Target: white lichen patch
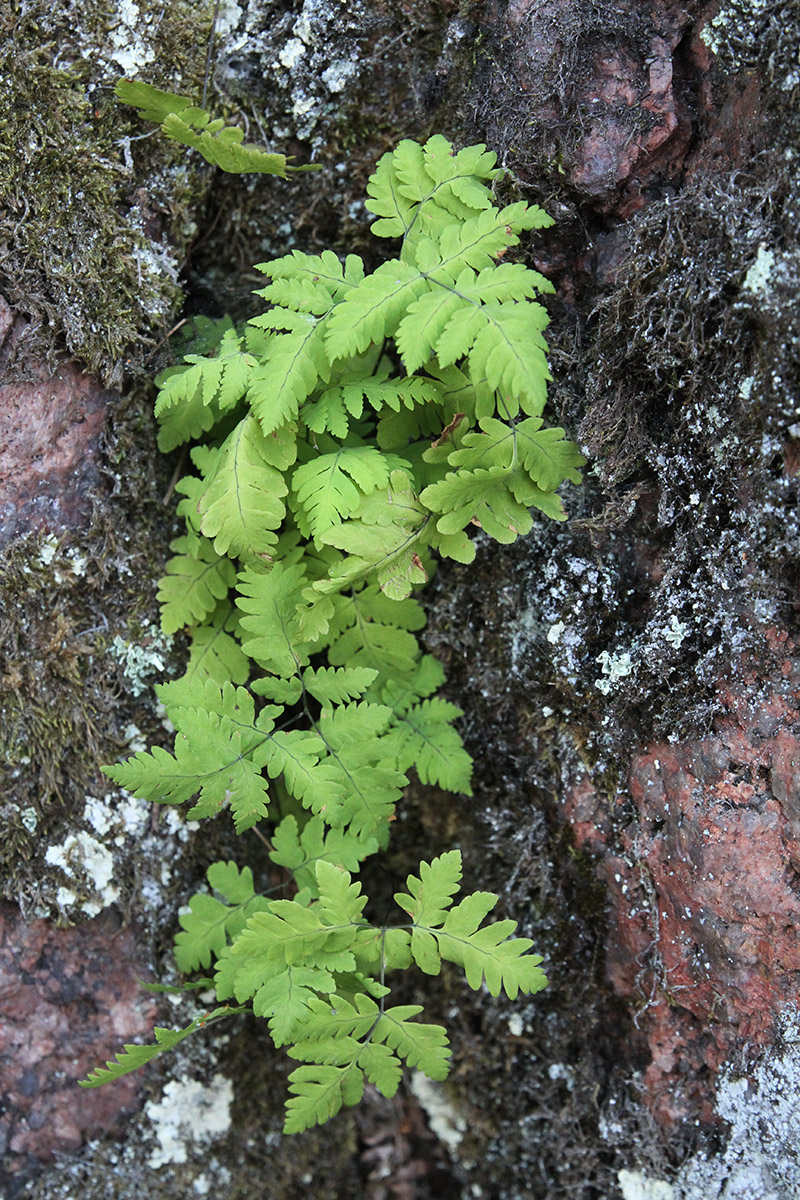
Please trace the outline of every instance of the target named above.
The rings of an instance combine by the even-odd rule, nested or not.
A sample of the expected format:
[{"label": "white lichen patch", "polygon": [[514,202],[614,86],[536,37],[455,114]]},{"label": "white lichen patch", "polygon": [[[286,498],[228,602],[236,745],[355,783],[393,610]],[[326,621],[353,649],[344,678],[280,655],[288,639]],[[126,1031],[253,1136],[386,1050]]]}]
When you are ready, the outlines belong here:
[{"label": "white lichen patch", "polygon": [[618,1181],[624,1200],[676,1200],[674,1189],[670,1183],[660,1180],[649,1180],[640,1171],[630,1171],[623,1169],[618,1172]]},{"label": "white lichen patch", "polygon": [[775,253],[767,247],[765,243],[760,243],[755,261],[750,267],[743,282],[743,289],[757,295],[765,296],[769,294],[771,285],[771,279],[775,265]]},{"label": "white lichen patch", "polygon": [[109,59],[118,65],[126,75],[132,75],[148,64],[155,60],[155,52],[142,35],[142,29],[149,21],[148,17],[141,18],[139,6],[134,0],[119,0],[115,7],[117,21],[110,34]]},{"label": "white lichen patch", "polygon": [[44,538],[39,551],[39,563],[44,566],[49,566],[52,562],[58,550],[58,539],[52,534]]},{"label": "white lichen patch", "polygon": [[237,28],[242,18],[242,7],[234,0],[221,0],[217,13],[216,32],[218,36],[223,37]]},{"label": "white lichen patch", "polygon": [[677,616],[673,614],[668,625],[662,628],[661,632],[665,640],[675,649],[679,648],[690,632],[688,625],[680,621]]},{"label": "white lichen patch", "polygon": [[88,562],[87,556],[75,548],[64,551],[55,535],[50,534],[43,539],[39,549],[38,560],[38,566],[52,568],[53,577],[58,584],[71,583],[85,575]]},{"label": "white lichen patch", "polygon": [[458,1148],[467,1129],[467,1122],[450,1101],[442,1084],[430,1080],[420,1072],[413,1071],[410,1080],[410,1088],[426,1115],[431,1131],[446,1147],[452,1153]]},{"label": "white lichen patch", "polygon": [[281,50],[278,55],[278,61],[280,65],[289,70],[293,68],[301,57],[306,51],[306,46],[303,41],[298,38],[291,38]]},{"label": "white lichen patch", "polygon": [[151,1168],[158,1168],[170,1163],[179,1164],[186,1163],[192,1150],[224,1135],[231,1126],[230,1110],[233,1099],[232,1081],[216,1073],[208,1085],[186,1078],[169,1081],[164,1088],[161,1101],[146,1103],[145,1112],[153,1124],[158,1145],[151,1153],[148,1160]]},{"label": "white lichen patch", "polygon": [[[728,50],[732,34],[737,35],[738,40],[742,40],[742,33],[751,32],[754,19],[766,10],[770,0],[726,0],[712,19],[706,23],[700,33],[700,38],[712,53],[719,56],[722,52]],[[731,64],[737,68],[741,64],[735,61]]]},{"label": "white lichen patch", "polygon": [[[112,882],[114,870],[114,859],[110,851],[88,833],[81,831],[76,834],[71,834],[59,845],[50,846],[46,851],[45,860],[48,864],[58,867],[69,877],[75,880],[82,892],[91,892],[95,898],[82,900],[78,906],[87,916],[94,917],[119,898],[119,890]],[[76,902],[78,896],[70,889],[59,888],[58,901],[62,907]]]},{"label": "white lichen patch", "polygon": [[603,650],[596,658],[597,662],[601,664],[602,676],[594,681],[595,687],[604,695],[609,695],[619,680],[631,674],[633,667],[633,662],[629,652],[610,653]]},{"label": "white lichen patch", "polygon": [[792,1006],[781,1015],[778,1046],[759,1060],[748,1078],[732,1073],[722,1076],[718,1085],[715,1110],[730,1128],[727,1146],[717,1155],[697,1154],[685,1163],[670,1184],[654,1179],[637,1170],[619,1172],[619,1182],[625,1200],[787,1200],[800,1195],[800,1164],[796,1148],[800,1140],[800,1013]]},{"label": "white lichen patch", "polygon": [[167,671],[166,658],[173,644],[173,638],[156,629],[149,633],[150,626],[145,625],[146,640],[137,644],[116,636],[111,643],[110,651],[120,662],[133,696],[140,695],[150,688],[150,676]]},{"label": "white lichen patch", "polygon": [[140,839],[148,827],[152,817],[152,805],[125,792],[117,793],[109,792],[102,799],[87,794],[84,805],[84,820],[103,838],[110,836],[116,846],[122,846],[130,838]]},{"label": "white lichen patch", "polygon": [[344,60],[340,59],[333,62],[322,74],[321,78],[329,92],[334,93],[342,92],[350,80],[358,73],[358,64],[351,60]]}]

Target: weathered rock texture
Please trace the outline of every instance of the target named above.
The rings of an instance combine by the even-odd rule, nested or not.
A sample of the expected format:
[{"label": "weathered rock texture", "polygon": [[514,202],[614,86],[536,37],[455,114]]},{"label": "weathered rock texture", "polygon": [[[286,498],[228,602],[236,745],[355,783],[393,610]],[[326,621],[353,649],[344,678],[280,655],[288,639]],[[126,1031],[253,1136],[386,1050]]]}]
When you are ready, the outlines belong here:
[{"label": "weathered rock texture", "polygon": [[[61,361],[53,373],[40,363],[32,380],[0,384],[0,426],[3,432],[3,443],[0,447],[0,547],[34,529],[53,534],[85,525],[91,514],[93,493],[98,500],[100,437],[105,425],[106,407],[115,397],[79,370],[75,362]],[[0,295],[0,361],[11,356],[15,344],[25,329],[25,321],[14,321],[8,304]]]},{"label": "weathered rock texture", "polygon": [[[0,1145],[5,1159],[0,1184],[5,1189],[28,1159],[43,1160],[55,1152],[78,1151],[87,1136],[100,1129],[119,1128],[121,1115],[135,1106],[137,1082],[126,1080],[116,1094],[101,1090],[77,1090],[74,1084],[75,1075],[92,1069],[98,1056],[114,1056],[122,1040],[150,1033],[156,1012],[152,998],[138,986],[144,965],[137,961],[137,941],[132,926],[124,930],[111,912],[70,930],[59,929],[44,920],[24,922],[14,907],[5,903],[0,911],[0,1090],[4,1098],[0,1129]],[[97,1046],[87,1046],[85,1031],[88,1024],[96,1031]]]},{"label": "weathered rock texture", "polygon": [[[800,295],[798,0],[674,4],[667,0],[515,0],[456,5],[442,0],[251,0],[221,5],[211,95],[222,112],[234,107],[302,161],[314,154],[324,169],[296,182],[223,179],[155,136],[110,102],[110,86],[121,66],[159,85],[200,94],[211,6],[201,3],[78,6],[62,0],[0,15],[16,152],[0,151],[0,286],[16,313],[0,410],[0,477],[6,545],[0,623],[0,743],[9,775],[2,795],[4,891],[35,924],[10,938],[18,966],[51,919],[77,922],[113,903],[144,921],[121,931],[104,916],[45,936],[80,994],[52,1047],[66,1078],[31,1076],[13,1024],[6,1074],[15,1124],[7,1169],[12,1197],[263,1196],[367,1197],[483,1196],[485,1200],[642,1199],[651,1184],[669,1200],[784,1200],[793,1194],[791,1005],[798,1003],[799,729],[797,644]],[[291,248],[361,250],[374,257],[361,204],[366,175],[384,148],[429,130],[494,147],[522,190],[557,218],[527,253],[558,287],[551,308],[552,406],[592,459],[585,488],[564,490],[572,521],[503,549],[486,544],[474,569],[444,568],[429,590],[428,646],[444,660],[477,769],[472,799],[411,791],[377,887],[397,885],[420,853],[461,846],[470,884],[494,890],[547,957],[549,992],[513,1007],[444,979],[439,1013],[454,1035],[453,1081],[438,1098],[415,1089],[364,1106],[298,1142],[279,1136],[286,1064],[252,1026],[190,1047],[137,1084],[143,1108],[121,1135],[109,1130],[134,1093],[101,1093],[103,1109],[80,1109],[68,1085],[74,1037],[103,1058],[110,1010],[121,1041],[140,1032],[144,1007],[108,1008],[81,963],[85,946],[122,946],[164,978],[175,914],[213,857],[260,861],[260,849],[219,829],[192,840],[180,822],[155,828],[101,782],[97,765],[163,733],[146,686],[181,656],[158,635],[153,591],[170,535],[170,464],[156,460],[145,395],[127,387],[114,403],[93,379],[118,386],[167,364],[181,267],[190,311],[249,313],[255,262]],[[48,851],[82,833],[89,852],[67,872]],[[87,863],[113,858],[114,881],[102,889]]]}]

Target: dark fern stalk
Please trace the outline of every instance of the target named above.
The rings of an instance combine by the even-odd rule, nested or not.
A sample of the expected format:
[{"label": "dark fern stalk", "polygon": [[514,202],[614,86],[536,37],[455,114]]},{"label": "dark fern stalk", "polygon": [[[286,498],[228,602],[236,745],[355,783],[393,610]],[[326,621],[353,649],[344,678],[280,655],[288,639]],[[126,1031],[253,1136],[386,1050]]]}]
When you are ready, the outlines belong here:
[{"label": "dark fern stalk", "polygon": [[[432,137],[424,147],[407,140],[382,158],[368,188],[375,235],[402,239],[399,255],[367,275],[358,256],[291,254],[264,264],[266,312],[238,331],[223,322],[215,355],[191,355],[161,376],[157,407],[162,451],[190,441],[193,472],[176,485],[186,525],[160,587],[164,631],[189,628],[193,644],[185,677],[156,689],[177,731],[173,753],[157,747],[107,771],[118,784],[155,803],[192,803],[188,816],[207,819],[229,809],[238,831],[269,823],[269,858],[291,876],[293,896],[276,900],[255,893],[251,869],[221,862],[208,869],[209,893],[195,895],[176,938],[176,962],[183,973],[211,971],[218,1004],[208,1022],[248,1007],[300,1064],[291,1075],[286,1132],[301,1131],[359,1100],[367,1079],[388,1096],[397,1089],[403,1061],[436,1079],[445,1078],[450,1053],[444,1028],[418,1021],[420,1006],[388,1006],[390,974],[414,965],[438,975],[443,960],[462,966],[473,989],[485,983],[492,995],[537,991],[547,983],[528,939],[513,937],[515,921],[484,922],[498,898],[480,891],[452,904],[462,873],[457,849],[422,864],[396,899],[402,915],[395,925],[374,926],[362,917],[367,899],[353,876],[367,857],[386,847],[396,805],[413,767],[422,782],[469,794],[471,762],[453,725],[461,711],[437,694],[444,671],[416,640],[426,620],[412,590],[428,579],[437,555],[468,563],[474,559],[473,526],[506,544],[532,528],[531,508],[564,520],[556,489],[565,478],[578,482],[581,455],[560,429],[544,427],[547,316],[534,297],[552,285],[522,264],[500,261],[522,232],[552,223],[539,208],[519,202],[497,209],[489,186],[498,174],[494,156],[478,145],[455,153],[444,137]],[[197,1029],[197,1019],[181,1031],[156,1030],[156,1046],[131,1047],[83,1083],[91,1087],[132,1070]]]}]

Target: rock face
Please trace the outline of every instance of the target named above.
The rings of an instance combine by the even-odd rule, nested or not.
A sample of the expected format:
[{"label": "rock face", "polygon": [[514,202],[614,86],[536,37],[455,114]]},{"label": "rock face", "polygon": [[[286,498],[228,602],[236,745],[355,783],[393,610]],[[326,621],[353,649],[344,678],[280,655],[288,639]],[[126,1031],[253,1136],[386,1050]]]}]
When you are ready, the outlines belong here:
[{"label": "rock face", "polygon": [[[86,525],[91,514],[92,500],[100,500],[101,478],[98,463],[107,407],[115,395],[102,388],[71,362],[62,361],[54,374],[43,363],[30,368],[34,380],[0,384],[0,426],[3,438],[0,448],[0,547],[34,529],[53,534]],[[0,361],[8,357],[26,322],[14,322],[8,303],[0,296]]]},{"label": "rock face", "polygon": [[[108,913],[87,924],[65,931],[43,920],[25,922],[14,907],[5,903],[0,910],[0,1086],[4,1099],[0,1128],[3,1165],[0,1180],[5,1195],[19,1173],[31,1161],[47,1161],[54,1154],[78,1150],[87,1136],[101,1129],[118,1128],[122,1115],[135,1107],[137,1084],[125,1079],[114,1093],[105,1089],[80,1090],[74,1081],[94,1066],[98,1058],[113,1057],[123,1040],[131,1040],[151,1031],[156,1011],[153,1001],[138,985],[143,969],[133,928],[122,929],[119,919]],[[85,1033],[88,1024],[96,1033],[96,1046],[87,1047]]]},{"label": "rock face", "polygon": [[[147,1194],[260,1198],[268,1175],[274,1196],[481,1196],[488,1200],[781,1198],[790,1195],[793,1124],[784,1104],[771,1141],[769,1115],[797,1078],[789,1032],[800,983],[796,933],[800,904],[800,666],[797,649],[800,288],[798,4],[529,0],[477,4],[252,0],[223,6],[212,55],[218,103],[235,102],[300,159],[317,154],[324,170],[289,184],[220,180],[107,105],[119,58],[156,85],[200,90],[207,45],[185,6],[88,4],[76,27],[69,0],[55,0],[17,28],[38,73],[42,113],[23,79],[13,83],[15,120],[32,110],[35,136],[17,164],[0,159],[0,181],[13,179],[13,211],[0,264],[16,314],[0,305],[1,362],[13,370],[0,388],[0,744],[7,771],[2,800],[4,893],[22,904],[25,920],[4,909],[2,957],[8,1012],[2,1058],[8,1193],[47,1200]],[[108,823],[90,834],[120,853],[119,905],[142,920],[128,926],[70,901],[48,850],[87,827],[87,787],[102,788],[98,765],[164,735],[146,687],[173,652],[156,631],[153,589],[170,535],[170,464],[158,463],[144,403],[103,388],[170,362],[161,342],[177,305],[177,270],[199,228],[185,273],[193,309],[248,311],[252,263],[289,249],[364,248],[363,180],[383,148],[432,128],[464,143],[485,139],[557,223],[529,252],[558,288],[551,308],[552,406],[592,459],[584,487],[564,495],[572,521],[504,548],[483,546],[475,568],[442,570],[429,591],[428,647],[444,661],[477,772],[472,799],[411,791],[386,867],[400,878],[420,854],[461,846],[470,883],[494,891],[545,955],[552,986],[533,1002],[511,1005],[443,983],[441,1017],[453,1032],[454,1070],[448,1091],[379,1098],[297,1143],[279,1137],[285,1065],[252,1029],[180,1050],[165,1072],[178,1078],[163,1098],[157,1072],[111,1091],[76,1092],[68,1081],[145,1031],[154,1011],[133,994],[134,962],[155,963],[208,860],[263,853],[219,829],[184,852],[186,828]],[[33,184],[47,146],[77,263],[114,262],[113,278],[87,286],[42,247],[50,209]],[[199,1097],[204,1086],[236,1115],[195,1140],[170,1109],[170,1096]],[[745,1135],[747,1074],[753,1079],[759,1132]],[[150,1104],[121,1134],[118,1121],[150,1090]],[[125,798],[109,793],[107,813],[121,812]],[[718,1151],[732,1122],[736,1144]]]},{"label": "rock face", "polygon": [[798,845],[797,800],[800,763],[800,714],[797,703],[800,668],[794,643],[784,631],[766,630],[767,661],[738,664],[731,681],[720,681],[720,712],[712,734],[694,741],[655,744],[633,756],[627,782],[635,816],[616,839],[607,813],[588,781],[568,798],[566,812],[579,844],[598,858],[610,901],[607,972],[615,991],[629,1002],[652,1055],[643,1080],[645,1099],[659,1122],[668,1127],[693,1118],[713,1121],[713,1078],[744,1044],[761,1051],[771,1044],[778,1017],[797,998],[800,963],[794,930],[800,913],[797,879]]}]

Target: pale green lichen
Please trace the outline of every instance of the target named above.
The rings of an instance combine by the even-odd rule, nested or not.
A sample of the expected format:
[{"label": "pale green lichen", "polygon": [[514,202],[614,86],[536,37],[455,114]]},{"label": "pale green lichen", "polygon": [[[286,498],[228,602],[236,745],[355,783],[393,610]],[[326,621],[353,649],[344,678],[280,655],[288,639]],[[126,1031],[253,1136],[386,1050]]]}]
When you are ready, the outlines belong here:
[{"label": "pale green lichen", "polygon": [[148,1101],[144,1111],[153,1124],[158,1144],[150,1153],[148,1160],[150,1167],[159,1168],[169,1164],[182,1164],[188,1161],[190,1152],[224,1135],[231,1126],[231,1107],[233,1100],[233,1088],[230,1080],[218,1073],[207,1084],[186,1077],[166,1082],[160,1102]]},{"label": "pale green lichen", "polygon": [[112,655],[119,660],[132,696],[138,696],[149,690],[153,681],[152,677],[171,669],[167,664],[174,640],[172,636],[161,632],[157,627],[145,621],[143,625],[143,640],[139,642],[128,641],[117,635],[113,640],[109,648]]}]

